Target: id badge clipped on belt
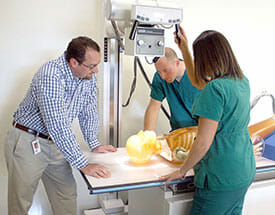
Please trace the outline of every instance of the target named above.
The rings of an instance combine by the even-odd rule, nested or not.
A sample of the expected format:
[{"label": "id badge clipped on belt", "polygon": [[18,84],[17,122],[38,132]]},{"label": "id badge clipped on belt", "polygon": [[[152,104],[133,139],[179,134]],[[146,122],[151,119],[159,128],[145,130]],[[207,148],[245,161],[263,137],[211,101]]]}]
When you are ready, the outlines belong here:
[{"label": "id badge clipped on belt", "polygon": [[33,140],[31,144],[32,146],[34,156],[35,155],[39,154],[41,151],[39,140],[37,136],[36,137],[34,141]]}]

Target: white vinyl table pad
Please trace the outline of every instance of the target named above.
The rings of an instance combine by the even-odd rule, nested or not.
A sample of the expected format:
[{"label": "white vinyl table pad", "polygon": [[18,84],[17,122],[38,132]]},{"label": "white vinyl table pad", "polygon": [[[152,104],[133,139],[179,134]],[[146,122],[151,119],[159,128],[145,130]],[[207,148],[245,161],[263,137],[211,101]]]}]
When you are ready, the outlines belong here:
[{"label": "white vinyl table pad", "polygon": [[[150,182],[159,180],[159,177],[170,173],[178,169],[179,165],[172,164],[160,156],[156,155],[147,163],[143,165],[135,165],[131,163],[126,151],[126,148],[118,148],[117,152],[99,153],[88,152],[84,152],[84,154],[87,158],[90,163],[96,163],[104,166],[108,168],[111,173],[111,178],[97,178],[85,175],[92,188],[100,188],[112,186],[119,186]],[[261,168],[267,166],[275,166],[275,161],[274,161],[261,157],[256,159],[256,164],[257,168]],[[190,170],[187,174],[187,176],[194,176],[193,170]]]},{"label": "white vinyl table pad", "polygon": [[[143,182],[158,181],[159,177],[170,173],[178,169],[179,165],[172,164],[160,156],[154,155],[151,160],[147,163],[143,165],[136,165],[132,164],[127,153],[125,148],[118,148],[117,152],[99,153],[88,152],[84,152],[84,154],[87,158],[90,163],[96,163],[104,166],[108,168],[111,173],[111,178],[96,178],[86,175],[86,177],[92,187],[95,188],[131,184]],[[193,175],[193,171],[189,171],[187,175]]]}]

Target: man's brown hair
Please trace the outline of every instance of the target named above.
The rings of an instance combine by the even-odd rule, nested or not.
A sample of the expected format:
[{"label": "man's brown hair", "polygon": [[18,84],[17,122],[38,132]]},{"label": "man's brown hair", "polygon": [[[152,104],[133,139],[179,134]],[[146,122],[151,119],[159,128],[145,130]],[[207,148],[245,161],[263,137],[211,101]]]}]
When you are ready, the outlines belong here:
[{"label": "man's brown hair", "polygon": [[81,37],[74,38],[69,44],[66,51],[65,56],[68,63],[71,58],[77,59],[76,60],[80,63],[82,63],[85,59],[85,54],[87,47],[89,47],[98,52],[100,52],[100,48],[98,44],[96,42],[89,38],[84,36],[79,36]]}]

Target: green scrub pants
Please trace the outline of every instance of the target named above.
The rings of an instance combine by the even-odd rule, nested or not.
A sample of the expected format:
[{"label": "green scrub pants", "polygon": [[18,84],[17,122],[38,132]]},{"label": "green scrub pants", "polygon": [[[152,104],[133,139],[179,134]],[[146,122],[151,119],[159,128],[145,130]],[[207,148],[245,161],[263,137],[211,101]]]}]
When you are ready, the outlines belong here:
[{"label": "green scrub pants", "polygon": [[197,188],[194,194],[193,204],[190,213],[190,215],[241,215],[244,201],[245,195],[248,189],[248,187],[240,189],[239,189],[232,191],[213,191],[206,188],[201,189]]}]

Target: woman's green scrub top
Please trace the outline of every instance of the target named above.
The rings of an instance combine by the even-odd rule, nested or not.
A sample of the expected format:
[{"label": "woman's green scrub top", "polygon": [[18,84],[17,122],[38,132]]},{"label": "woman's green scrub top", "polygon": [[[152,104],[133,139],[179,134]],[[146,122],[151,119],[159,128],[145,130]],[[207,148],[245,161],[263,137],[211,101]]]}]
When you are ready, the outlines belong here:
[{"label": "woman's green scrub top", "polygon": [[214,139],[210,148],[206,154],[199,163],[196,164],[194,168],[195,173],[194,180],[195,186],[199,188],[204,188],[204,184],[207,177],[207,184],[209,189],[219,191],[223,191],[232,190],[248,186],[253,180],[256,172],[255,161],[252,144],[249,136],[248,125],[250,118],[250,92],[249,81],[245,76],[243,80],[226,77],[228,78],[221,78],[210,81],[199,94],[194,103],[192,111],[193,116],[197,121],[200,116],[220,122],[219,123]]}]

